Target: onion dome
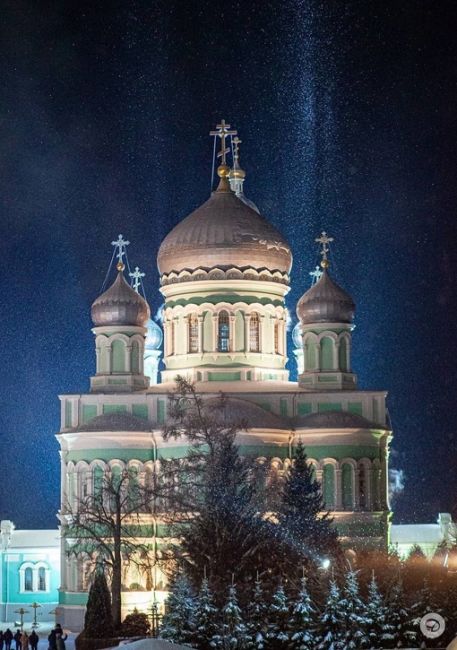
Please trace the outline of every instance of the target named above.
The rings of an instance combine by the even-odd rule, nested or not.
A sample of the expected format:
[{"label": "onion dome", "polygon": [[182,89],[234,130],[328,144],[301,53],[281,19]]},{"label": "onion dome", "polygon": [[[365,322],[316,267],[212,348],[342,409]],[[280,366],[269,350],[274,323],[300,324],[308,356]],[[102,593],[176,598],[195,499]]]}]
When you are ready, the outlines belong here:
[{"label": "onion dome", "polygon": [[123,275],[123,265],[120,265],[118,274],[114,282],[109,289],[96,299],[92,305],[91,310],[91,318],[95,326],[145,326],[146,322],[150,316],[150,310],[147,303],[126,281]]},{"label": "onion dome", "polygon": [[295,348],[299,348],[301,349],[303,344],[302,337],[301,323],[297,322],[292,331],[292,338]]},{"label": "onion dome", "polygon": [[296,312],[301,324],[326,323],[352,323],[355,310],[355,305],[350,295],[346,292],[330,277],[325,266],[321,277],[300,299],[297,304]]},{"label": "onion dome", "polygon": [[234,194],[226,184],[221,184],[217,191],[203,204],[176,226],[165,238],[160,246],[157,263],[161,276],[186,270],[191,272],[200,269],[208,270],[215,268],[223,270],[254,268],[257,272],[265,269],[271,272],[277,271],[288,275],[292,262],[292,255],[289,245],[279,232],[258,213]]},{"label": "onion dome", "polygon": [[161,329],[157,323],[153,319],[149,319],[146,324],[147,332],[145,342],[145,350],[159,350],[163,340],[163,334]]}]

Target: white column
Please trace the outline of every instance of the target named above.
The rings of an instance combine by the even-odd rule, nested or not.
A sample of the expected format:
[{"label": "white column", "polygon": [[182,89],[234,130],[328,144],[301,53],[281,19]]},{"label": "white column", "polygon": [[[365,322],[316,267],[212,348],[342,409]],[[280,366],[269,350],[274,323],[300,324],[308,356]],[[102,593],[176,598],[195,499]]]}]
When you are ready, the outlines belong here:
[{"label": "white column", "polygon": [[203,353],[203,349],[204,323],[204,315],[200,314],[198,316],[198,351],[199,353]]},{"label": "white column", "polygon": [[245,313],[244,318],[245,316],[245,342],[244,349],[245,353],[249,353],[250,349],[250,321],[251,317],[250,314]]},{"label": "white column", "polygon": [[[353,469],[353,479],[354,483],[353,488],[353,509],[360,509],[360,486],[359,479],[360,473],[359,469]],[[362,470],[363,472],[363,467]]]},{"label": "white column", "polygon": [[229,351],[234,353],[235,349],[235,324],[236,318],[235,314],[230,313],[229,316]]},{"label": "white column", "polygon": [[212,318],[212,351],[215,352],[217,351],[218,335],[218,315],[213,313]]}]

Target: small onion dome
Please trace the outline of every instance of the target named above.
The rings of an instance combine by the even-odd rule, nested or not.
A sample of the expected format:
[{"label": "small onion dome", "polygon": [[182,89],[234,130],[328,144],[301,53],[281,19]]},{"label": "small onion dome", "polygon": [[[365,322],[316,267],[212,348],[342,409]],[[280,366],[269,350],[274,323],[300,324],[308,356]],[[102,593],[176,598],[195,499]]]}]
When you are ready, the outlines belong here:
[{"label": "small onion dome", "polygon": [[[259,214],[221,183],[220,188],[212,194],[210,198],[182,221],[164,238],[158,253],[157,264],[161,275],[187,270],[191,272],[199,268],[205,269],[252,268],[259,270],[279,271],[283,273],[289,273],[293,261],[289,245],[280,233]],[[227,179],[221,178],[222,183]]]},{"label": "small onion dome", "polygon": [[163,340],[163,334],[161,329],[157,323],[153,319],[149,319],[146,324],[147,332],[145,342],[145,350],[159,350]]},{"label": "small onion dome", "polygon": [[297,304],[296,312],[301,324],[326,323],[352,323],[355,309],[355,305],[350,295],[331,279],[325,268],[319,281],[310,288],[300,299]]},{"label": "small onion dome", "polygon": [[302,337],[301,323],[297,322],[292,331],[292,338],[295,348],[299,348],[301,349],[303,344]]},{"label": "small onion dome", "polygon": [[133,289],[129,286],[124,277],[120,270],[114,282],[109,289],[96,299],[92,305],[91,312],[92,321],[95,326],[107,326],[111,325],[118,326],[145,326],[146,322],[150,316],[150,310],[146,301]]}]

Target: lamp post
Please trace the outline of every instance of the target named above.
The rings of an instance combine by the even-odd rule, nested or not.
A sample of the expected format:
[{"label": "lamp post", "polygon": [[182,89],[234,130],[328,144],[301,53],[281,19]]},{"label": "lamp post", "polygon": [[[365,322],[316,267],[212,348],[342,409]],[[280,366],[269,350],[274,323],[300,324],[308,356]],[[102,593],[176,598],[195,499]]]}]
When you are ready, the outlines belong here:
[{"label": "lamp post", "polygon": [[21,607],[19,610],[15,610],[14,614],[15,613],[19,613],[20,615],[20,628],[22,632],[23,630],[24,614],[27,613],[28,613],[28,611]]},{"label": "lamp post", "polygon": [[32,628],[36,628],[40,626],[39,625],[37,622],[37,610],[42,607],[38,603],[34,602],[31,605],[31,606],[34,610],[34,614]]},{"label": "lamp post", "polygon": [[158,631],[158,606],[155,600],[154,600],[151,606],[151,616],[152,622],[151,633],[153,638],[157,637]]}]

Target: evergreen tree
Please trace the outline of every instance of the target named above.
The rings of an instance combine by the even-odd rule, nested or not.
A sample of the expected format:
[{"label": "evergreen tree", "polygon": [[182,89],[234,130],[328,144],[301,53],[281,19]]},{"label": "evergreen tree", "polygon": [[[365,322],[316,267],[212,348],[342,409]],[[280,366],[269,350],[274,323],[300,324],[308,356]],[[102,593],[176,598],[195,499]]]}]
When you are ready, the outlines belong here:
[{"label": "evergreen tree", "polygon": [[264,650],[266,646],[266,629],[267,607],[264,599],[264,595],[261,581],[256,579],[252,600],[247,604],[247,625],[249,637],[249,648],[256,650]]},{"label": "evergreen tree", "polygon": [[237,594],[235,585],[232,585],[229,589],[228,599],[222,610],[222,620],[221,633],[214,635],[211,641],[211,647],[226,650],[246,650],[249,646],[249,638],[247,628],[243,620],[241,610],[238,604]]},{"label": "evergreen tree", "polygon": [[148,614],[141,612],[134,608],[133,612],[127,615],[122,624],[121,632],[123,636],[127,637],[146,636],[150,633],[151,626]]},{"label": "evergreen tree", "polygon": [[346,622],[345,612],[341,607],[341,598],[340,591],[334,579],[330,584],[329,592],[325,608],[320,617],[318,631],[318,641],[317,646],[318,650],[345,650]]},{"label": "evergreen tree", "polygon": [[273,595],[272,601],[268,610],[268,629],[267,633],[268,647],[275,648],[287,648],[290,640],[289,627],[290,610],[284,588],[281,583]]},{"label": "evergreen tree", "polygon": [[195,601],[187,578],[183,573],[179,573],[172,582],[166,604],[166,613],[163,619],[161,631],[161,636],[174,642],[179,643],[187,643],[191,642],[194,630]]},{"label": "evergreen tree", "polygon": [[196,602],[194,622],[194,631],[192,639],[195,646],[202,650],[208,650],[213,647],[211,644],[212,637],[216,634],[218,629],[217,620],[218,611],[214,604],[212,594],[206,576],[203,580]]},{"label": "evergreen tree", "polygon": [[84,632],[86,637],[96,639],[111,638],[114,633],[110,592],[107,583],[105,576],[101,567],[97,567],[94,579],[90,588],[85,616]]},{"label": "evergreen tree", "polygon": [[316,611],[312,603],[311,598],[306,583],[306,579],[302,578],[300,591],[297,598],[292,608],[292,616],[290,622],[290,627],[291,643],[289,647],[295,650],[314,650],[316,645],[315,626],[315,621]]},{"label": "evergreen tree", "polygon": [[393,628],[387,616],[387,608],[378,587],[375,577],[373,572],[371,581],[368,588],[368,598],[366,611],[367,619],[367,635],[369,643],[368,648],[379,648],[383,647],[384,643],[392,639]]},{"label": "evergreen tree", "polygon": [[392,634],[386,633],[384,641],[386,648],[394,648],[409,647],[415,643],[417,636],[416,632],[413,627],[411,613],[408,607],[406,606],[402,581],[399,575],[396,583],[391,590],[387,603],[387,619],[392,627]]},{"label": "evergreen tree", "polygon": [[320,563],[323,556],[336,558],[340,557],[340,549],[337,537],[337,532],[331,525],[333,521],[328,512],[323,514],[324,507],[320,484],[315,479],[303,445],[300,441],[295,449],[292,465],[285,479],[282,498],[278,514],[278,529],[279,545],[283,551],[281,571],[291,579],[294,573],[298,583],[297,571],[305,565]]},{"label": "evergreen tree", "polygon": [[368,644],[367,630],[369,623],[365,604],[360,596],[357,575],[351,568],[346,575],[346,582],[343,597],[340,603],[340,608],[345,612],[345,648],[348,650],[355,650],[366,647]]},{"label": "evergreen tree", "polygon": [[236,433],[245,426],[240,422],[228,421],[225,415],[223,395],[217,404],[204,402],[192,385],[182,379],[177,379],[177,394],[171,399],[169,423],[163,433],[165,439],[185,435],[192,445],[184,464],[181,460],[171,469],[174,473],[167,482],[172,488],[168,494],[168,514],[170,525],[170,537],[181,540],[172,549],[175,557],[179,559],[193,585],[200,584],[201,576],[206,566],[209,582],[217,605],[221,606],[225,599],[226,585],[230,583],[233,574],[241,584],[250,585],[257,569],[263,570],[263,563],[270,561],[275,548],[268,536],[271,525],[264,520],[258,506],[255,484],[252,478],[252,459],[241,457],[235,441]]}]

